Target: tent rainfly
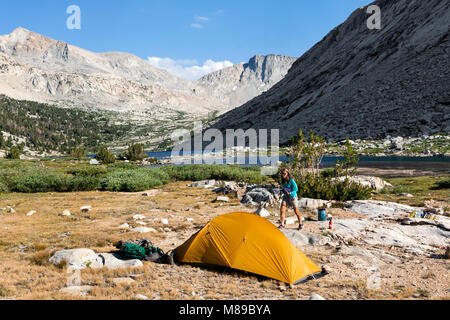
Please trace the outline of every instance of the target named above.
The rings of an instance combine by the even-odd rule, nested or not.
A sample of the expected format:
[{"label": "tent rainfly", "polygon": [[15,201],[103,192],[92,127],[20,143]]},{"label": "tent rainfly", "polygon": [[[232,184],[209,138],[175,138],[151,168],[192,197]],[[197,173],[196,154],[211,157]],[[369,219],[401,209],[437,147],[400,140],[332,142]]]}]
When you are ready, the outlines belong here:
[{"label": "tent rainfly", "polygon": [[218,216],[183,244],[174,250],[174,257],[177,261],[187,263],[217,265],[245,271],[275,279],[290,284],[298,283],[309,276],[320,273],[321,269],[310,260],[297,248],[290,242],[282,232],[266,219],[254,214],[237,212]]}]

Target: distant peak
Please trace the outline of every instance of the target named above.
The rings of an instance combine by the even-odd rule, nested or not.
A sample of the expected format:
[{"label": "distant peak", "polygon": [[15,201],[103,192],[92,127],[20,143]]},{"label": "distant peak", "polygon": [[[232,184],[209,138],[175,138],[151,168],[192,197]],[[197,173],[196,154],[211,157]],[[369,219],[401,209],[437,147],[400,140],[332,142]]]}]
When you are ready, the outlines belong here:
[{"label": "distant peak", "polygon": [[11,34],[24,33],[30,33],[31,31],[22,27],[19,27],[15,29]]}]

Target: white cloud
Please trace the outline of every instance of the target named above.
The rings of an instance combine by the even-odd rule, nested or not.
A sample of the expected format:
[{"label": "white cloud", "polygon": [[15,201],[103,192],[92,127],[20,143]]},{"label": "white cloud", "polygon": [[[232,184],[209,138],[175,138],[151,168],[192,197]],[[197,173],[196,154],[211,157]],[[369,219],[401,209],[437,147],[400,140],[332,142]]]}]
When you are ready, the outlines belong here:
[{"label": "white cloud", "polygon": [[149,57],[148,60],[152,65],[158,68],[166,70],[173,74],[185,79],[192,80],[197,80],[203,76],[212,72],[225,68],[229,67],[234,64],[228,60],[216,62],[210,59],[206,61],[201,65],[195,60],[176,60],[169,58]]},{"label": "white cloud", "polygon": [[200,16],[196,15],[198,16],[194,16],[194,20],[195,22],[190,25],[193,29],[194,28],[200,29],[204,27],[204,25],[202,24],[209,22],[210,19],[208,17]]},{"label": "white cloud", "polygon": [[199,29],[203,28],[203,25],[198,23],[193,23],[190,25],[192,28],[196,28]]},{"label": "white cloud", "polygon": [[209,21],[209,18],[201,16],[195,16],[194,19],[196,21],[200,21],[198,22],[205,21]]}]

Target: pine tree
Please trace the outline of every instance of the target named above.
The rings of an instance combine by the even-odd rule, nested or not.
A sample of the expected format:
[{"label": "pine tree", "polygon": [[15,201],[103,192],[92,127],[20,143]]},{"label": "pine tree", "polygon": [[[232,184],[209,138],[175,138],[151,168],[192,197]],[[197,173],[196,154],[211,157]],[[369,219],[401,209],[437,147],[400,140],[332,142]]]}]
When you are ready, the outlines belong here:
[{"label": "pine tree", "polygon": [[104,146],[102,146],[96,155],[96,159],[104,163],[104,164],[108,164],[115,163],[116,159],[114,155]]}]

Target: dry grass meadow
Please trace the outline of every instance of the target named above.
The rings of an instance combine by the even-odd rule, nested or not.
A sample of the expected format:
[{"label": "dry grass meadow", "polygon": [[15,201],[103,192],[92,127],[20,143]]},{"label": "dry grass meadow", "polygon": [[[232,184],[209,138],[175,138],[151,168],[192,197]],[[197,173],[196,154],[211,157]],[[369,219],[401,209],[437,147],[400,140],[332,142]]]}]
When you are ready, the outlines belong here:
[{"label": "dry grass meadow", "polygon": [[[20,194],[0,194],[0,209],[11,205],[17,213],[11,214],[3,212],[0,218],[0,299],[84,299],[121,300],[136,299],[135,295],[140,294],[152,299],[170,300],[175,299],[238,299],[261,300],[308,299],[314,292],[328,299],[444,299],[449,297],[449,260],[432,260],[422,257],[407,259],[400,265],[383,267],[383,284],[380,290],[368,290],[366,283],[367,274],[345,265],[331,262],[329,257],[336,254],[335,249],[327,247],[305,249],[304,253],[319,265],[327,264],[332,270],[328,276],[291,287],[274,280],[223,268],[204,268],[188,265],[177,265],[171,266],[145,262],[143,268],[120,270],[99,270],[85,269],[81,271],[82,286],[91,286],[86,295],[73,295],[62,291],[71,275],[64,266],[53,266],[47,261],[52,253],[60,249],[88,248],[98,252],[108,252],[116,250],[112,244],[119,240],[148,238],[165,251],[173,249],[182,243],[214,217],[221,214],[237,211],[254,211],[254,209],[243,207],[235,198],[225,204],[213,202],[217,195],[209,190],[188,187],[186,182],[167,184],[158,190],[154,196],[143,196],[139,193],[84,192],[70,193]],[[118,227],[125,222],[132,226],[138,226],[132,216],[137,214],[145,215],[147,227],[155,228],[157,232],[144,234],[125,232]],[[337,218],[355,217],[358,215],[338,208],[332,208],[333,216]],[[307,222],[305,232],[322,232],[311,222]],[[88,205],[93,206],[90,212],[82,213],[79,208]],[[58,216],[64,210],[68,210],[73,214],[68,217]],[[163,218],[170,220],[168,226],[161,223]],[[33,216],[26,216],[32,210],[37,210]],[[272,213],[276,213],[278,209],[273,207]]]}]

